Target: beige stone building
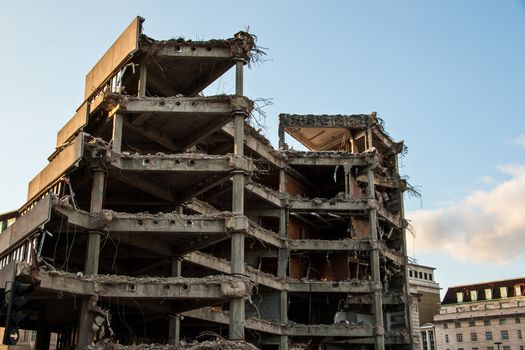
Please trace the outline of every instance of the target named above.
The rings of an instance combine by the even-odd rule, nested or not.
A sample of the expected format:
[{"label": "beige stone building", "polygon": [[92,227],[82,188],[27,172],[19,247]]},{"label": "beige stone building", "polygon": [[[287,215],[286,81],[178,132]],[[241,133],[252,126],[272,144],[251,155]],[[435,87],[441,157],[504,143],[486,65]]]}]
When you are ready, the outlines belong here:
[{"label": "beige stone building", "polygon": [[457,286],[449,288],[443,299],[439,314],[434,317],[435,332],[437,349],[454,350],[523,350],[525,344],[523,338],[525,318],[525,278],[514,279],[488,282],[476,284]]},{"label": "beige stone building", "polygon": [[434,280],[435,276],[434,272],[436,268],[412,263],[409,266],[409,284],[411,299],[411,318],[412,324],[414,349],[431,350],[435,350],[435,338],[434,329],[432,324],[434,315],[439,314],[440,292],[440,288],[438,283]]}]

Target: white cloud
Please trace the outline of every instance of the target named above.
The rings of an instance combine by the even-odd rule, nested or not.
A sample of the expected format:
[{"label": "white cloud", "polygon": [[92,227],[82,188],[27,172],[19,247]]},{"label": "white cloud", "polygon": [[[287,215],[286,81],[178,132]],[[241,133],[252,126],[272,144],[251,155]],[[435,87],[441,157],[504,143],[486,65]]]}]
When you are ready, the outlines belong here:
[{"label": "white cloud", "polygon": [[416,233],[416,252],[423,252],[445,253],[456,260],[482,262],[495,262],[501,264],[515,260],[520,257],[525,256],[525,211],[525,165],[508,165],[501,167],[502,171],[510,175],[510,179],[487,191],[477,191],[472,193],[456,203],[434,210],[419,210],[408,213],[407,218],[411,221]]}]

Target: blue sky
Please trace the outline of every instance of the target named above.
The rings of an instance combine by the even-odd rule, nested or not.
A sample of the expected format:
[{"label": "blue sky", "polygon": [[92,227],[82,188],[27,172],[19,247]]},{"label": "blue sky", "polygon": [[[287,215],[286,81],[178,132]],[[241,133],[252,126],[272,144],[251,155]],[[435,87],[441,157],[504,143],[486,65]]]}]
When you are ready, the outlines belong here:
[{"label": "blue sky", "polygon": [[[407,200],[407,215],[416,229],[416,244],[409,251],[420,263],[437,267],[436,276],[442,286],[525,275],[522,268],[525,258],[518,248],[525,243],[525,215],[521,219],[521,194],[525,194],[525,137],[525,124],[522,120],[525,110],[525,1],[448,0],[386,1],[178,1],[0,2],[2,51],[0,65],[3,69],[0,87],[0,126],[4,134],[0,141],[2,197],[0,212],[21,206],[26,198],[27,183],[45,164],[54,147],[56,132],[73,114],[82,101],[85,75],[131,20],[138,14],[146,18],[144,32],[158,40],[182,36],[188,39],[228,38],[237,31],[247,27],[259,37],[259,45],[268,48],[268,61],[245,72],[245,94],[252,98],[272,98],[274,104],[265,108],[268,115],[266,135],[275,143],[278,113],[366,113],[377,111],[394,139],[405,141],[409,149],[401,170],[423,193],[422,206],[419,200]],[[227,76],[210,89],[223,93],[232,93],[234,84]]]}]

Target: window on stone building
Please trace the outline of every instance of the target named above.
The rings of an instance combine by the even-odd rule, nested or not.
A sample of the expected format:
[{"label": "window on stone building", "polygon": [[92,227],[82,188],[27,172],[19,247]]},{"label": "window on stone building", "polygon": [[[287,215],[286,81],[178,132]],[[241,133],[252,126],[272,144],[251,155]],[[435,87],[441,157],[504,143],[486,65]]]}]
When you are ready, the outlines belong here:
[{"label": "window on stone building", "polygon": [[521,321],[519,317],[516,317],[515,320],[516,325],[517,324],[521,323]]},{"label": "window on stone building", "polygon": [[520,345],[520,350],[524,350],[524,346],[522,345]]},{"label": "window on stone building", "polygon": [[426,273],[424,273],[424,279],[427,280],[428,278],[428,274]]},{"label": "window on stone building", "polygon": [[428,333],[429,338],[430,350],[435,350],[434,341],[434,332],[431,330],[429,330],[429,335]]},{"label": "window on stone building", "polygon": [[486,326],[490,326],[491,324],[491,323],[490,319],[485,319],[484,322],[485,327]]},{"label": "window on stone building", "polygon": [[448,343],[449,343],[449,336],[447,333],[445,336],[445,342]]},{"label": "window on stone building", "polygon": [[493,346],[489,346],[488,345],[487,350],[494,350],[494,347]]},{"label": "window on stone building", "polygon": [[502,340],[507,340],[509,339],[508,335],[508,331],[506,330],[502,330],[501,332],[501,336]]},{"label": "window on stone building", "polygon": [[499,319],[499,324],[501,325],[506,324],[506,319],[502,318],[503,319]]},{"label": "window on stone building", "polygon": [[458,292],[456,293],[457,303],[462,303],[463,301],[463,294],[462,292]]},{"label": "window on stone building", "polygon": [[470,320],[469,323],[469,327],[475,327],[476,326],[476,322],[474,320]]},{"label": "window on stone building", "polygon": [[455,322],[455,328],[461,328],[461,322]]},{"label": "window on stone building", "polygon": [[411,270],[409,270],[409,276],[412,277],[413,277],[413,271]]},{"label": "window on stone building", "polygon": [[459,334],[456,334],[456,338],[457,342],[463,342],[463,338],[461,333],[457,333]]},{"label": "window on stone building", "polygon": [[485,299],[487,300],[491,300],[492,298],[492,289],[485,289]]},{"label": "window on stone building", "polygon": [[471,341],[477,341],[477,334],[476,332],[472,332],[470,335],[471,337]]},{"label": "window on stone building", "polygon": [[510,350],[510,346],[506,345],[504,347],[503,345],[503,350]]},{"label": "window on stone building", "polygon": [[433,275],[431,274],[429,274],[429,280],[433,280]]},{"label": "window on stone building", "polygon": [[522,331],[521,330],[517,330],[517,335],[518,339],[522,339]]},{"label": "window on stone building", "polygon": [[446,323],[444,323],[443,326],[444,329],[448,329],[448,324]]},{"label": "window on stone building", "polygon": [[479,350],[478,347],[472,347],[472,350]]},{"label": "window on stone building", "polygon": [[491,331],[487,331],[485,332],[486,338],[486,340],[491,340],[493,339],[492,334],[492,332]]}]

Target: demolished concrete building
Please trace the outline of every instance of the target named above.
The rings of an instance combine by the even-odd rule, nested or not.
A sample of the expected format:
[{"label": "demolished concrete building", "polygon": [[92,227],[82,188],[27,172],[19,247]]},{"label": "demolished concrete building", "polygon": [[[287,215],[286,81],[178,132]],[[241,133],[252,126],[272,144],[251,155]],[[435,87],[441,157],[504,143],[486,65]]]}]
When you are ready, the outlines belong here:
[{"label": "demolished concrete building", "polygon": [[[279,150],[247,123],[255,106],[243,93],[243,67],[261,53],[253,35],[241,31],[228,40],[190,41],[179,39],[156,41],[142,34],[142,18],[137,17],[86,77],[85,100],[70,121],[58,132],[55,152],[49,158],[49,164],[30,182],[27,201],[21,209],[2,215],[1,220],[10,223],[0,235],[0,275],[2,286],[17,281],[33,284],[20,328],[37,330],[37,350],[48,349],[50,333],[58,333],[57,350],[107,344],[111,348],[140,343],[183,344],[214,338],[248,342],[262,349],[406,349],[411,345],[407,278],[403,195],[407,183],[398,175],[398,156],[404,145],[391,140],[376,115],[279,115]],[[236,95],[203,96],[202,90],[230,69],[235,69]],[[290,151],[285,142],[286,134],[301,142],[309,151]]]}]

